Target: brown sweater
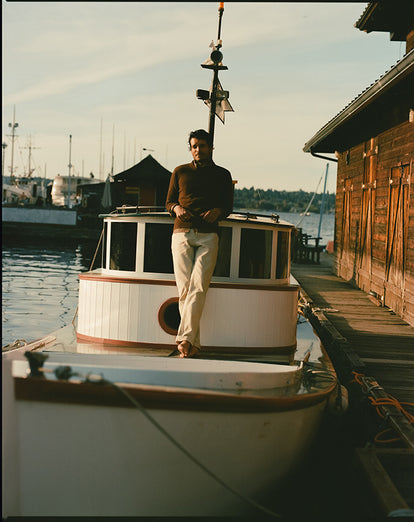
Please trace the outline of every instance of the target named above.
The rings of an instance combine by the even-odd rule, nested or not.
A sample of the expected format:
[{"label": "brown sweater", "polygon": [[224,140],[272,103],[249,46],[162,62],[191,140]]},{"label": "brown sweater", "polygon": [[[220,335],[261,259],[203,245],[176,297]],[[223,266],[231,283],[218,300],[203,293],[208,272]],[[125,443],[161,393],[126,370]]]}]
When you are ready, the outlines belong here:
[{"label": "brown sweater", "polygon": [[173,231],[194,229],[201,232],[217,232],[218,222],[208,223],[201,218],[201,213],[214,208],[221,208],[221,214],[219,219],[223,219],[231,213],[233,208],[233,185],[231,176],[229,171],[212,163],[204,167],[199,166],[194,162],[179,166],[172,172],[166,203],[167,211],[174,216],[173,207],[178,204],[192,213],[194,217],[184,220],[176,217]]}]

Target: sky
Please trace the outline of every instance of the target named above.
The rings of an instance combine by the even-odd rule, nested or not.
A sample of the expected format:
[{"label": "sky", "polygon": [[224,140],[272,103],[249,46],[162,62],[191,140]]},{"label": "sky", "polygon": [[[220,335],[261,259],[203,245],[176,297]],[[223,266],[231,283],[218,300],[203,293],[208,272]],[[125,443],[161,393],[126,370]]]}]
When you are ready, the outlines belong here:
[{"label": "sky", "polygon": [[[2,0],[3,50],[3,108],[2,135],[5,176],[11,172],[11,124],[15,108],[16,134],[14,158],[15,174],[20,175],[28,171],[29,149],[34,175],[51,178],[58,174],[67,175],[71,158],[72,175],[88,176],[90,172],[103,181],[111,171],[116,174],[137,163],[149,153],[168,170],[191,160],[187,139],[191,130],[208,127],[208,107],[194,95],[197,89],[209,90],[213,74],[200,66],[210,55],[210,43],[217,40],[219,2],[75,2],[53,1],[6,2]],[[303,152],[303,146],[313,135],[356,97],[393,66],[405,53],[405,43],[391,42],[389,33],[366,33],[354,28],[368,2],[225,2],[221,30],[223,62],[229,69],[219,74],[223,88],[230,92],[229,100],[235,112],[226,112],[224,126],[216,117],[214,161],[230,170],[237,188],[254,187],[259,189],[321,191],[327,162]],[[327,190],[336,192],[336,164],[329,162]]]}]

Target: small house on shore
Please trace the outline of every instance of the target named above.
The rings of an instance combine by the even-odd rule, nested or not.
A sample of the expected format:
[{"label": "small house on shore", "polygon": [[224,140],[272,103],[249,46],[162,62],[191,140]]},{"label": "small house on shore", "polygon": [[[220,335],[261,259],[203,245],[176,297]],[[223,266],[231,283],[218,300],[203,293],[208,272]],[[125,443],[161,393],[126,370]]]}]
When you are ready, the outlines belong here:
[{"label": "small house on shore", "polygon": [[84,186],[82,192],[82,207],[88,211],[107,211],[123,205],[132,206],[164,207],[170,179],[171,173],[159,163],[150,155],[138,163],[130,168],[113,176],[113,181],[102,182],[98,184]]},{"label": "small house on shore", "polygon": [[[409,323],[414,325],[414,2],[410,0],[378,0],[370,2],[355,25],[358,29],[368,32],[376,31],[389,32],[391,40],[406,42],[406,53],[393,67],[365,90],[315,134],[305,145],[303,150],[317,157],[337,161],[337,180],[335,226],[335,273],[369,293],[382,305],[392,309]],[[326,153],[334,153],[336,158],[326,157]]]}]

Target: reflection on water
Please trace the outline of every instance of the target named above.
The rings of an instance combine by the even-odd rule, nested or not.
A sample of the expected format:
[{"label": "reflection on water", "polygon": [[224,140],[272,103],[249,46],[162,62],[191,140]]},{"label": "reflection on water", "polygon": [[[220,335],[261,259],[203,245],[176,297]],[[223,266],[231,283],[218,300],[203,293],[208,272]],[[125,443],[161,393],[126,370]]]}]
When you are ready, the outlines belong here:
[{"label": "reflection on water", "polygon": [[[3,245],[2,257],[3,261],[2,296],[2,346],[10,343],[17,339],[34,340],[70,323],[76,313],[78,292],[78,274],[89,269],[96,250],[96,244],[88,243],[57,244],[52,242],[39,241],[31,243],[16,240]],[[323,243],[333,239],[334,215],[325,215],[323,219],[321,233]],[[306,234],[317,235],[319,215],[312,214],[303,219],[301,226]],[[298,214],[280,213],[280,218],[296,225],[302,217]],[[100,252],[94,267],[100,266]]]},{"label": "reflection on water", "polygon": [[43,241],[36,244],[19,244],[3,245],[2,256],[2,346],[19,339],[30,341],[37,339],[69,323],[73,320],[77,305],[78,287],[78,276],[80,272],[88,270],[95,250],[97,246],[88,244],[71,246],[54,245]]}]

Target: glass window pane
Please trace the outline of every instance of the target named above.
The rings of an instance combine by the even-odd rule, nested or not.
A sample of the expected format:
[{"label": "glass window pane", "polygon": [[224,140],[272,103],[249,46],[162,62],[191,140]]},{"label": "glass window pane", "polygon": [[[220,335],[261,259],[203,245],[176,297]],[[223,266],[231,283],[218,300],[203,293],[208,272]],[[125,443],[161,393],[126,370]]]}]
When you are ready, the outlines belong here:
[{"label": "glass window pane", "polygon": [[239,277],[246,278],[259,278],[266,279],[270,278],[271,270],[272,241],[273,231],[267,230],[241,229],[241,235],[239,273]]},{"label": "glass window pane", "polygon": [[137,224],[138,223],[130,223],[122,222],[118,223],[112,222],[111,227],[111,240],[110,263],[110,269],[114,270],[135,271],[136,259]]},{"label": "glass window pane", "polygon": [[232,242],[232,227],[219,227],[219,245],[218,256],[216,265],[215,270],[213,275],[219,277],[230,277],[230,265]]},{"label": "glass window pane", "polygon": [[289,233],[278,231],[277,248],[277,254],[276,275],[276,279],[283,279],[288,277],[288,273],[289,247]]},{"label": "glass window pane", "polygon": [[145,241],[144,264],[144,272],[165,273],[173,273],[173,265],[171,249],[171,238],[173,230],[173,224],[146,223],[145,228]]}]

